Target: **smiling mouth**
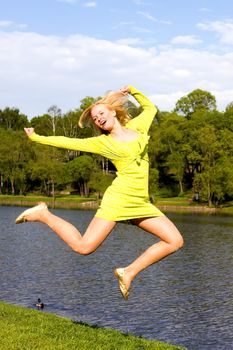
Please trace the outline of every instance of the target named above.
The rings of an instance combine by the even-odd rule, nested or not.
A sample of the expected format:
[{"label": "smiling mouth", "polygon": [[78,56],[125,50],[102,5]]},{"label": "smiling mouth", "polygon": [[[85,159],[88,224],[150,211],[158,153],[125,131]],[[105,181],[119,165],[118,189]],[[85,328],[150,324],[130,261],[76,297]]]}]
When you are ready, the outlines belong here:
[{"label": "smiling mouth", "polygon": [[102,126],[105,125],[106,121],[107,120],[103,120],[101,121],[100,122],[101,127]]}]

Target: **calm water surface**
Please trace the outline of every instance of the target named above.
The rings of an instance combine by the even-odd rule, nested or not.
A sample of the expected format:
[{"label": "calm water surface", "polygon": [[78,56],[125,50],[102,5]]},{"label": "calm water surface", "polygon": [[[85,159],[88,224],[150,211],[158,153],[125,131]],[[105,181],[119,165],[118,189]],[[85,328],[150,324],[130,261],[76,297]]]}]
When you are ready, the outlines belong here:
[{"label": "calm water surface", "polygon": [[[184,346],[191,350],[233,350],[233,311],[232,307],[233,287],[233,217],[208,216],[172,214],[168,215],[176,224],[183,234],[186,244],[182,250],[142,272],[134,282],[128,303],[123,300],[118,290],[118,284],[112,273],[115,267],[126,265],[150,245],[154,242],[154,238],[133,226],[120,223],[96,253],[88,256],[80,256],[73,252],[44,225],[36,223],[14,224],[15,218],[23,209],[15,207],[0,207],[0,299],[7,302],[33,308],[38,297],[46,304],[45,311],[52,312],[72,319],[103,327],[108,327],[152,339],[156,339],[170,343]],[[90,211],[53,210],[59,215],[67,219],[84,231],[94,213]]]}]

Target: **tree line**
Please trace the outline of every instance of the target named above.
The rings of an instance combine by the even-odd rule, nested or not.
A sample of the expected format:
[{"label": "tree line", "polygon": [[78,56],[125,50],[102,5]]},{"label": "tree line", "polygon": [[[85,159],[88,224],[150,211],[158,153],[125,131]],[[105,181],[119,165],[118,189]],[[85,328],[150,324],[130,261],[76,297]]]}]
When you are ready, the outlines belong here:
[{"label": "tree line", "polygon": [[[229,103],[223,112],[217,110],[216,99],[210,92],[197,89],[178,100],[173,111],[158,111],[150,130],[149,154],[150,162],[150,170],[149,185],[151,200],[158,194],[169,197],[189,193],[191,199],[208,203],[209,206],[221,204],[233,200],[233,102]],[[34,127],[37,133],[45,136],[56,135],[78,138],[92,137],[94,132],[93,127],[82,129],[78,128],[78,121],[83,110],[98,99],[87,96],[81,102],[79,108],[63,114],[56,105],[51,106],[46,114],[35,117],[30,120],[17,109],[7,107],[0,111],[0,194],[21,194],[36,193],[48,195],[54,195],[61,192],[76,193],[85,196],[96,195],[100,198],[115,176],[115,169],[108,159],[96,155],[75,151],[59,149],[37,144],[28,140],[23,131],[23,127]],[[129,101],[129,112],[133,118],[140,113],[140,107]]]}]

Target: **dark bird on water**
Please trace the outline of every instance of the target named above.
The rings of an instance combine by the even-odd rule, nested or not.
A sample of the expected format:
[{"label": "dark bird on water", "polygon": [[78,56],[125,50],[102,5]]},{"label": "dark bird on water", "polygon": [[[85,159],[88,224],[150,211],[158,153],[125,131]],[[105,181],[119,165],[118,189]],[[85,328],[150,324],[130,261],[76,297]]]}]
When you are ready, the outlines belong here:
[{"label": "dark bird on water", "polygon": [[39,297],[38,300],[36,304],[37,309],[43,309],[44,308],[44,304]]}]

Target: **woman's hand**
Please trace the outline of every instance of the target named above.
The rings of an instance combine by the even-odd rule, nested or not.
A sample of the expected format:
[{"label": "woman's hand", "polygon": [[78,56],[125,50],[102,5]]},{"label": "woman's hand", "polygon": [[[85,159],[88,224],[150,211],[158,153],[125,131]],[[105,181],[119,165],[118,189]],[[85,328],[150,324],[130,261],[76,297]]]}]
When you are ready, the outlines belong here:
[{"label": "woman's hand", "polygon": [[123,86],[120,90],[120,91],[123,95],[127,95],[130,91],[130,89],[129,85],[125,85],[127,86]]},{"label": "woman's hand", "polygon": [[24,130],[26,134],[28,137],[31,136],[34,132],[34,128],[24,128]]}]

